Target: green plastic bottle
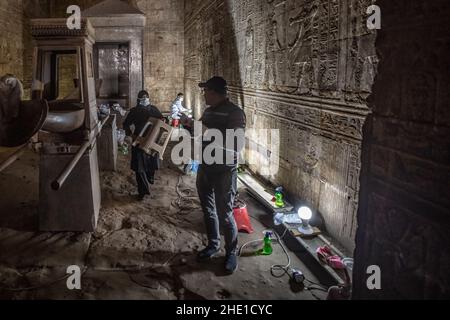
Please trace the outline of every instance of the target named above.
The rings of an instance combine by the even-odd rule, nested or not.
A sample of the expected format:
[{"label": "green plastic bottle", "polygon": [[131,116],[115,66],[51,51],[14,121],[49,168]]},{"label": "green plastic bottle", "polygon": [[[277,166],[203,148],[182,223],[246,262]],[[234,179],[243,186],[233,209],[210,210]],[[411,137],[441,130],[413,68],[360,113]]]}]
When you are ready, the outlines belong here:
[{"label": "green plastic bottle", "polygon": [[264,246],[262,249],[258,250],[257,255],[270,255],[273,253],[272,242],[271,238],[272,234],[271,232],[266,232],[264,240]]},{"label": "green plastic bottle", "polygon": [[280,187],[276,189],[275,196],[275,203],[276,207],[280,208],[284,208],[285,206],[285,204],[283,198],[283,189]]}]

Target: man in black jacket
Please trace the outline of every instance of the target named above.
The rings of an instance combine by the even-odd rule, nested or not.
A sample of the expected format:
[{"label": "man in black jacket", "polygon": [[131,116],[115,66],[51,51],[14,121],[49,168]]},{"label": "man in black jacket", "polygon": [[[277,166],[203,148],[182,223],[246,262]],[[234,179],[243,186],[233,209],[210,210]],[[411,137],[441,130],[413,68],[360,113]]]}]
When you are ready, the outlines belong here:
[{"label": "man in black jacket", "polygon": [[[203,211],[209,243],[207,247],[198,254],[198,259],[202,262],[213,257],[220,249],[220,238],[219,225],[224,229],[226,254],[225,271],[230,274],[235,272],[238,266],[237,256],[238,244],[238,232],[233,210],[235,197],[237,192],[237,169],[239,153],[243,147],[244,131],[246,124],[246,116],[242,109],[230,102],[227,96],[227,83],[222,77],[215,77],[198,85],[203,89],[206,103],[209,107],[205,111],[201,119],[202,125],[207,129],[218,131],[222,134],[224,144],[219,146],[217,141],[203,141],[203,161],[199,168],[197,179],[197,188]],[[222,161],[217,162],[205,161],[205,151],[212,143],[216,143],[217,149],[223,156]],[[184,126],[193,128],[194,122],[185,116],[181,120]],[[238,141],[228,141],[227,131],[231,131],[238,136]],[[235,146],[230,149],[228,145]]]},{"label": "man in black jacket", "polygon": [[[149,155],[139,148],[132,146],[132,152],[131,169],[135,171],[138,188],[138,200],[142,201],[146,195],[150,195],[150,185],[154,183],[154,179],[155,173],[160,167],[159,157]],[[130,111],[122,126],[126,132],[127,136],[132,136],[134,141],[144,128],[149,119],[150,118],[163,119],[163,115],[161,113],[155,106],[151,105],[148,92],[146,91],[141,91],[138,95],[138,105]],[[130,126],[134,126],[134,131],[133,133]]]}]

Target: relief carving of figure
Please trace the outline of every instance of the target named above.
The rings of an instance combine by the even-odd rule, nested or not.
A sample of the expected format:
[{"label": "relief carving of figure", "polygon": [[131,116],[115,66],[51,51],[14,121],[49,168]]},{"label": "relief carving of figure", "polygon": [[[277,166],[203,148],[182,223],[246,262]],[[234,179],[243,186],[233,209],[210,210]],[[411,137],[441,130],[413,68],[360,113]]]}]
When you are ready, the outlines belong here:
[{"label": "relief carving of figure", "polygon": [[[307,2],[302,5],[295,3],[292,7],[298,9],[289,12],[289,24],[287,30],[288,56],[288,66],[289,70],[288,77],[288,81],[289,93],[307,93],[310,89],[312,83],[313,73],[311,60],[312,50],[311,43],[313,22],[318,13],[318,8],[317,1],[310,1],[312,2]],[[298,0],[293,2],[299,2]]]},{"label": "relief carving of figure", "polygon": [[276,80],[275,63],[276,65],[275,56],[275,52],[279,46],[276,43],[276,21],[273,21],[273,14],[269,18],[269,25],[267,29],[266,36],[266,59],[265,82],[265,86],[268,90],[272,91],[276,91]]},{"label": "relief carving of figure", "polygon": [[266,59],[267,63],[266,70],[266,83],[271,91],[282,91],[286,84],[286,64],[287,66],[286,55],[287,48],[286,33],[287,13],[285,1],[268,1],[269,7],[269,12],[266,33],[267,37],[266,50]]},{"label": "relief carving of figure", "polygon": [[248,22],[248,25],[246,33],[245,42],[245,49],[244,56],[245,54],[244,65],[244,70],[245,74],[244,79],[244,85],[245,87],[249,87],[253,84],[252,77],[253,72],[254,50],[254,32],[251,18]]},{"label": "relief carving of figure", "polygon": [[214,36],[213,46],[212,48],[213,52],[214,74],[223,74],[223,66],[222,68],[223,62],[223,56],[221,48],[221,34],[218,34]]}]

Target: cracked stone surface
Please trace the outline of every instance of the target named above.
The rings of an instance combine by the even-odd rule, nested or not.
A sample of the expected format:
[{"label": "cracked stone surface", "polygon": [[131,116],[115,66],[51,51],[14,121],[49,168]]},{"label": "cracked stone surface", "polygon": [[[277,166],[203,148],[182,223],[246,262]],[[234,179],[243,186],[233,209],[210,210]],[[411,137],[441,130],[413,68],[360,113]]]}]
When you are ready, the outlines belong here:
[{"label": "cracked stone surface", "polygon": [[[38,194],[36,164],[37,156],[29,151],[22,159],[0,175],[0,189],[3,195],[0,201],[2,214],[0,220],[0,299],[147,299],[180,300],[289,299],[315,299],[311,292],[294,289],[287,276],[278,279],[271,276],[270,266],[285,262],[286,258],[279,245],[274,245],[274,255],[267,257],[258,257],[251,254],[260,247],[262,243],[247,247],[239,262],[239,271],[230,277],[223,273],[224,249],[211,263],[200,264],[195,261],[195,254],[206,245],[201,208],[196,195],[195,177],[183,176],[177,168],[166,165],[158,174],[151,196],[140,202],[135,200],[136,187],[133,173],[129,170],[128,157],[120,156],[118,173],[102,173],[102,206],[97,231],[92,234],[58,233],[36,233]],[[82,289],[73,291],[67,290],[67,268],[71,265],[78,265],[82,270]],[[266,226],[252,219],[255,233],[251,235],[240,233],[240,243],[261,238]],[[253,216],[264,214],[263,210],[250,198],[244,195]],[[309,279],[317,281],[296,256],[290,251],[293,264],[303,270]],[[317,298],[325,298],[325,293],[313,291]],[[178,192],[185,197],[178,207]],[[16,191],[22,188],[27,190],[26,195]],[[17,190],[11,189],[10,185],[16,185]]]}]

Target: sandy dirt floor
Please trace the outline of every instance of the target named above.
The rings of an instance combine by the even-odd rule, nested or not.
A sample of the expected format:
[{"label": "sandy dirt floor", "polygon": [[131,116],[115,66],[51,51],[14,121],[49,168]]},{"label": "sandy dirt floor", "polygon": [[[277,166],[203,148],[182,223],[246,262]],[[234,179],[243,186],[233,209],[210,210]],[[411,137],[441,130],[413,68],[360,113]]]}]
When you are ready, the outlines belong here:
[{"label": "sandy dirt floor", "polygon": [[[202,215],[195,187],[195,177],[183,175],[180,170],[166,163],[158,175],[150,197],[141,202],[135,201],[136,185],[133,172],[129,171],[129,158],[119,155],[119,168],[116,173],[101,173],[102,193],[102,207],[96,232],[92,234],[66,233],[38,233],[38,156],[29,150],[23,157],[0,175],[0,299],[128,299],[233,300],[237,299],[264,300],[270,299],[293,300],[325,299],[326,292],[314,290],[304,290],[293,283],[287,275],[280,278],[272,277],[270,267],[276,264],[286,264],[287,258],[280,246],[274,243],[274,254],[266,257],[251,254],[263,246],[261,241],[247,248],[240,259],[238,271],[230,277],[223,273],[224,252],[207,264],[196,263],[195,254],[206,245]],[[239,233],[240,244],[261,238],[266,227],[262,222],[270,220],[262,207],[246,194],[245,189],[240,189],[241,198],[247,202],[255,234]],[[81,290],[69,291],[66,286],[67,266],[76,265],[83,270]],[[316,278],[290,250],[292,265],[303,271],[309,280],[317,282]],[[0,152],[0,159],[6,156],[8,152]]]}]

